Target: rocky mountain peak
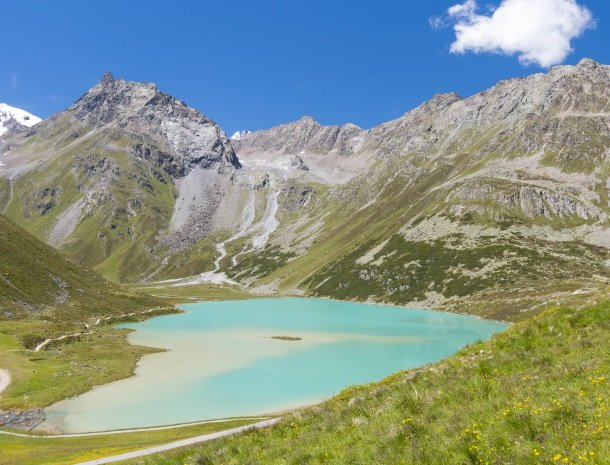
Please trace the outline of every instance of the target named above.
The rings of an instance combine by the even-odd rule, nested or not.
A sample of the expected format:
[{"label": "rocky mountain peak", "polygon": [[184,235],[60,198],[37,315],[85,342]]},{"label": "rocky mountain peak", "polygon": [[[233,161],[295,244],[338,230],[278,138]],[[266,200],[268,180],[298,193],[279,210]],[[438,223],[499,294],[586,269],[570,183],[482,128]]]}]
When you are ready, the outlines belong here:
[{"label": "rocky mountain peak", "polygon": [[108,72],[105,72],[100,81],[100,83],[104,85],[115,80],[113,75],[111,72],[107,71]]},{"label": "rocky mountain peak", "polygon": [[590,58],[582,58],[577,65],[577,67],[581,68],[590,69],[594,69],[599,67],[603,65]]},{"label": "rocky mountain peak", "polygon": [[71,106],[68,110],[72,112],[77,119],[85,120],[90,124],[96,126],[102,126],[122,118],[129,117],[139,110],[159,92],[155,85],[115,79],[111,73],[106,72],[100,81]]},{"label": "rocky mountain peak", "polygon": [[98,83],[73,104],[67,111],[75,118],[96,129],[117,128],[138,142],[134,149],[138,156],[146,153],[153,157],[163,153],[163,158],[173,158],[171,174],[180,176],[187,174],[195,165],[204,168],[239,168],[240,164],[226,135],[218,125],[206,116],[170,95],[159,91],[155,84],[134,82],[115,78],[108,71]]},{"label": "rocky mountain peak", "polygon": [[[579,118],[600,117],[610,112],[610,67],[599,64],[590,59],[584,59],[576,66],[558,66],[545,73],[539,73],[528,76],[505,80],[486,90],[465,99],[454,93],[439,94],[395,120],[381,125],[370,130],[362,147],[384,159],[407,153],[433,153],[434,149],[450,146],[453,140],[465,130],[478,130],[496,125],[511,126],[515,124],[531,125],[530,130],[524,133],[520,148],[512,150],[529,152],[542,146],[534,144],[534,133],[541,140],[546,140],[551,128],[566,137],[565,118]],[[578,122],[584,126],[596,125],[596,132],[605,131],[606,123],[583,121]],[[582,139],[580,132],[568,135],[573,140]]]},{"label": "rocky mountain peak", "polygon": [[231,136],[231,140],[238,140],[252,133],[252,131],[248,130],[240,130],[242,131],[237,131]]},{"label": "rocky mountain peak", "polygon": [[295,122],[292,124],[307,125],[320,125],[320,123],[316,121],[313,117],[308,115],[305,115]]},{"label": "rocky mountain peak", "polygon": [[549,73],[533,75],[524,79],[530,79],[537,77],[545,81],[550,82],[562,79],[575,79],[577,80],[586,79],[594,81],[607,81],[610,77],[610,66],[599,63],[589,58],[584,58],[577,63],[577,65],[562,65],[553,67]]},{"label": "rocky mountain peak", "polygon": [[[582,60],[575,66],[568,65],[558,66],[545,73],[540,73],[521,78],[516,78],[502,81],[489,89],[450,105],[440,117],[441,122],[460,121],[472,126],[517,120],[535,115],[550,117],[558,115],[564,116],[591,113],[602,113],[610,111],[610,68],[587,58]],[[435,101],[433,98],[427,105]]]}]

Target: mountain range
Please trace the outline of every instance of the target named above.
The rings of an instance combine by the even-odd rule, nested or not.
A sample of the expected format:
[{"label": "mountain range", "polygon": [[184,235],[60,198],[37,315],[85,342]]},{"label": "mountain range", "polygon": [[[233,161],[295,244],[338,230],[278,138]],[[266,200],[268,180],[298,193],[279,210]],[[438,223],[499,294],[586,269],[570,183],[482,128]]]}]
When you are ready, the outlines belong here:
[{"label": "mountain range", "polygon": [[151,85],[116,79],[109,73],[70,107],[37,124],[6,131],[0,143],[0,212],[36,236],[116,282],[179,286],[204,282],[222,283],[260,294],[279,293],[371,301],[464,311],[494,318],[521,319],[550,301],[603,286],[610,276],[610,230],[608,197],[610,166],[610,67],[585,59],[576,66],[558,66],[543,74],[508,80],[466,99],[454,93],[438,95],[395,120],[367,130],[352,124],[325,127],[309,117],[266,130],[238,133],[229,139],[221,128],[207,116]]}]

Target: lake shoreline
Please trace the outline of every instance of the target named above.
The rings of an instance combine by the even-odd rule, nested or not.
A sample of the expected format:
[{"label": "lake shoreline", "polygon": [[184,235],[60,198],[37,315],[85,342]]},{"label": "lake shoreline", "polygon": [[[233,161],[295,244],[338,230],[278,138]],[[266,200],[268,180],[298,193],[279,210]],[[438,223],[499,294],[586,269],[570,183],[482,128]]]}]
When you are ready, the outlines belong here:
[{"label": "lake shoreline", "polygon": [[[445,331],[451,332],[446,334],[453,334],[451,331],[461,331],[459,327],[470,328],[478,328],[477,331],[491,331],[492,327],[495,334],[506,326],[503,322],[500,327],[496,327],[497,322],[492,322],[468,315],[459,315],[455,313],[433,311],[426,309],[407,309],[411,312],[396,311],[406,308],[396,306],[375,304],[375,307],[385,307],[394,311],[385,314],[385,318],[380,318],[376,310],[372,308],[373,304],[343,301],[335,301],[328,299],[293,297],[284,297],[285,302],[281,303],[275,296],[274,298],[216,302],[204,301],[198,303],[209,305],[212,309],[216,306],[230,302],[240,306],[238,312],[234,318],[238,326],[242,329],[236,333],[233,329],[227,336],[217,336],[221,341],[229,337],[229,345],[234,344],[231,338],[238,337],[240,341],[245,341],[250,345],[255,339],[259,341],[261,337],[268,338],[270,346],[264,346],[256,349],[256,345],[244,350],[257,360],[266,361],[271,354],[265,355],[267,350],[281,350],[283,354],[287,350],[291,352],[297,349],[297,356],[299,351],[312,349],[321,350],[327,344],[336,342],[354,344],[400,344],[407,344],[406,348],[413,344],[418,343],[409,332],[405,333],[399,327],[395,327],[394,319],[398,318],[397,322],[402,321],[418,321],[426,315],[430,315],[433,321],[437,321],[443,325],[453,322],[445,327]],[[174,411],[174,401],[162,400],[162,394],[156,404],[161,406],[165,405],[164,410],[171,409],[170,415],[175,415],[174,421],[168,420],[173,423],[182,423],[197,420],[203,420],[211,417],[220,418],[228,416],[257,415],[278,411],[278,407],[282,411],[287,410],[281,407],[282,403],[289,411],[319,403],[339,392],[346,387],[355,384],[367,384],[378,380],[397,372],[421,366],[443,358],[461,348],[467,341],[461,342],[453,341],[452,336],[446,335],[441,346],[439,355],[425,355],[423,359],[416,358],[409,362],[393,362],[385,368],[376,366],[377,362],[372,359],[367,362],[365,357],[364,366],[372,367],[370,375],[364,376],[360,374],[351,381],[326,381],[329,385],[317,394],[315,390],[310,392],[306,391],[295,395],[302,400],[291,399],[290,389],[286,386],[282,387],[280,383],[285,382],[283,375],[276,375],[274,385],[279,379],[280,385],[273,389],[278,389],[275,395],[280,394],[279,398],[275,399],[265,407],[261,404],[259,408],[254,405],[241,407],[238,405],[232,406],[233,410],[217,410],[215,404],[210,404],[210,410],[203,406],[202,415],[197,417],[195,411],[183,420],[179,411]],[[193,366],[187,370],[188,362],[184,368],[188,373],[186,380],[183,374],[174,371],[192,356],[197,359],[193,352],[184,352],[172,346],[155,339],[135,339],[131,335],[128,342],[133,345],[151,347],[161,347],[166,351],[161,354],[172,353],[166,357],[157,358],[151,360],[150,356],[141,358],[136,367],[132,376],[109,384],[101,385],[86,393],[51,406],[50,411],[58,414],[63,411],[69,411],[72,404],[77,405],[81,402],[91,403],[93,399],[98,399],[105,396],[110,392],[114,392],[115,396],[119,392],[123,393],[117,397],[123,397],[124,392],[120,390],[130,386],[139,386],[138,392],[145,392],[149,391],[144,385],[151,382],[150,374],[146,374],[143,381],[143,373],[150,373],[150,365],[157,367],[156,371],[166,371],[169,366],[172,375],[160,378],[153,383],[160,392],[169,392],[176,387],[170,377],[174,376],[175,380],[180,380],[179,385],[183,382],[187,384],[192,383],[187,379],[199,379],[198,376],[203,376],[203,380],[212,375],[211,381],[220,376],[228,376],[222,373],[232,373],[232,363],[243,363],[234,361],[227,366],[224,362],[214,363],[201,372],[202,365]],[[273,325],[265,331],[265,324],[259,322],[269,320],[256,317],[256,312],[266,311],[272,301],[283,309],[286,305],[297,306],[297,311],[304,315],[306,319],[293,322],[289,331],[284,330],[282,324]],[[316,327],[303,327],[304,322],[313,315],[317,318],[339,318],[339,325],[349,325],[343,330],[334,327],[330,333],[318,333]],[[191,334],[193,330],[198,331],[192,325],[193,318],[198,317],[191,307],[196,304],[184,304],[180,306],[182,310],[181,314],[162,318],[174,318],[180,316],[180,320],[173,320],[168,327],[186,325]],[[151,419],[149,423],[143,418],[133,423],[130,427],[143,427],[152,424],[166,424],[166,420],[159,420],[158,418],[169,414],[158,411],[150,414]],[[138,330],[145,328],[165,328],[168,320],[160,320],[156,318],[152,318],[137,324],[146,326],[138,326]],[[355,314],[357,318],[353,322],[351,318],[345,318],[351,311],[350,305],[357,305],[359,310]],[[370,326],[376,324],[381,324],[390,329],[390,333],[379,332]],[[89,431],[86,429],[75,429],[69,426],[63,425],[61,429],[67,432],[74,432]],[[228,387],[242,384],[251,385],[252,381],[241,382],[232,382],[229,386],[221,388],[220,391],[224,392]],[[272,337],[278,335],[290,338],[295,344],[290,344]],[[481,337],[467,336],[473,341],[489,337],[490,333],[484,332]],[[119,417],[111,421],[111,429],[123,428],[113,426],[123,421]],[[335,367],[329,373],[336,371],[336,367],[346,366],[346,362],[335,361]],[[257,374],[253,372],[252,376],[255,383],[260,382]],[[244,334],[244,329],[254,324],[253,331],[248,330]],[[338,303],[339,307],[328,304],[332,302]],[[173,397],[182,399],[184,395],[177,395]],[[105,402],[101,401],[95,403],[104,406]],[[482,326],[478,324],[473,325],[474,320],[480,322]],[[55,421],[60,417],[55,416],[50,418]],[[181,318],[186,316],[192,323]],[[128,330],[133,331],[135,327],[127,327]],[[43,431],[47,425],[40,425]],[[317,302],[316,306],[311,307],[313,302]],[[231,398],[240,398],[237,394]],[[359,318],[366,318],[359,323]],[[254,362],[248,362],[247,367]],[[275,321],[274,316],[270,321]],[[350,335],[355,331],[356,335]],[[443,348],[447,343],[451,344]],[[214,353],[226,353],[222,351]],[[75,421],[73,415],[71,421]],[[249,317],[251,322],[246,321]],[[142,338],[146,337],[143,332]],[[194,400],[195,404],[200,401]],[[124,383],[130,381],[129,385]],[[290,315],[285,318],[292,318]],[[330,310],[334,308],[336,312]],[[170,385],[175,387],[165,387]],[[77,404],[73,404],[76,399]],[[134,418],[139,417],[135,414]],[[386,321],[388,317],[390,322]],[[422,341],[426,340],[425,336]],[[458,329],[454,329],[457,325]],[[482,328],[490,328],[485,330]],[[292,338],[300,338],[300,340]],[[262,324],[263,326],[257,329]],[[353,328],[349,329],[354,324]]]}]

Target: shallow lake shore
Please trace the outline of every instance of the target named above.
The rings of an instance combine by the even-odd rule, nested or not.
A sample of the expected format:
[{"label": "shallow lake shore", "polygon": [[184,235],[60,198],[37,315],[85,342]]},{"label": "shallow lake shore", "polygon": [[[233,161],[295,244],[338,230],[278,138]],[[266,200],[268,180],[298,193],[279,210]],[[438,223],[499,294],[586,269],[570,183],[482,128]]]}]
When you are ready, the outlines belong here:
[{"label": "shallow lake shore", "polygon": [[467,343],[486,338],[504,328],[504,324],[448,313],[317,299],[295,298],[275,298],[189,304],[182,306],[186,313],[150,319],[142,323],[121,325],[131,330],[129,342],[136,345],[158,347],[167,351],[141,358],[133,377],[99,387],[85,394],[56,404],[46,409],[47,419],[43,427],[78,432],[149,426],[235,416],[264,414],[320,402],[350,385],[375,381],[397,371],[433,362],[453,353]]}]

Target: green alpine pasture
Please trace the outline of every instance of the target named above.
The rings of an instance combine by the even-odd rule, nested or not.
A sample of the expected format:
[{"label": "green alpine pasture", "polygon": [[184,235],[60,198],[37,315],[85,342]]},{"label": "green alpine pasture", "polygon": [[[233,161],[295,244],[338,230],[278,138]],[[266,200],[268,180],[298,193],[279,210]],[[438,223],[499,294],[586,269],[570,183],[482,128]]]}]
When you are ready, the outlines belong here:
[{"label": "green alpine pasture", "polygon": [[[0,399],[0,409],[12,408],[25,409],[41,407],[88,390],[97,385],[130,376],[138,359],[153,349],[128,345],[126,338],[127,331],[113,328],[107,324],[116,321],[137,320],[157,314],[177,311],[164,301],[110,282],[85,266],[43,243],[0,214],[0,322],[0,367],[8,369],[12,378],[11,383]],[[80,334],[49,345],[39,352],[32,350],[45,339]]]}]

